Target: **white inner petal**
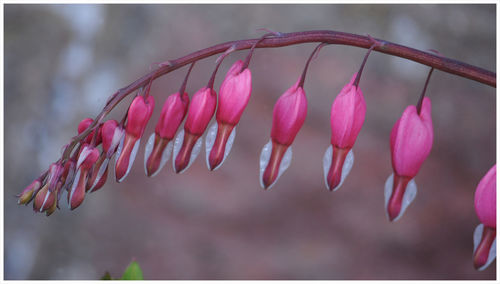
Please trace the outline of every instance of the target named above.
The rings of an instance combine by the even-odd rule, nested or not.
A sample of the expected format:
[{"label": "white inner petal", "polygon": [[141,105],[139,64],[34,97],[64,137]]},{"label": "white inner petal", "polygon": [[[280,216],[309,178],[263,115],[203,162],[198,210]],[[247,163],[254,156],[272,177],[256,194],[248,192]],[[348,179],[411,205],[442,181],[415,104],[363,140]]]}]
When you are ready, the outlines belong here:
[{"label": "white inner petal", "polygon": [[[270,140],[263,148],[261,152],[260,159],[260,184],[262,188],[265,188],[263,182],[263,175],[266,168],[269,162],[270,157],[272,152],[272,141]],[[293,147],[289,146],[282,159],[280,164],[279,169],[278,175],[275,180],[268,188],[269,189],[274,185],[286,169],[290,166],[292,158],[292,148]]]},{"label": "white inner petal", "polygon": [[[209,156],[215,142],[218,128],[218,125],[216,121],[215,123],[213,123],[209,129],[205,138],[206,161],[207,166],[210,170]],[[235,138],[235,131],[236,127],[234,127],[229,136],[224,149],[224,154],[223,159],[218,166],[212,170],[216,170],[223,164],[230,152]]]},{"label": "white inner petal", "polygon": [[[350,172],[352,168],[354,161],[354,155],[352,149],[348,152],[342,168],[341,179],[341,180],[338,186],[333,189],[333,191],[335,191],[339,189]],[[332,157],[333,147],[331,144],[327,149],[324,155],[323,160],[323,168],[325,184],[327,188],[328,190],[329,188],[327,178],[332,162]]]},{"label": "white inner petal", "polygon": [[[416,196],[417,192],[417,187],[413,178],[408,184],[405,190],[403,197],[400,211],[397,217],[392,221],[397,221],[404,213],[409,205],[412,203]],[[393,190],[394,174],[393,172],[386,181],[384,191],[385,209],[386,215],[389,219],[387,208],[387,206]]]},{"label": "white inner petal", "polygon": [[481,222],[475,229],[473,235],[473,240],[474,248],[473,250],[475,254],[475,252],[481,240],[482,235],[484,227],[484,226]]},{"label": "white inner petal", "polygon": [[[121,154],[124,142],[125,136],[126,135],[123,135],[120,140],[120,142],[117,149],[115,157],[115,166],[116,164],[116,163]],[[116,177],[116,174],[115,175]]]},{"label": "white inner petal", "polygon": [[218,128],[218,124],[219,123],[215,122],[209,128],[205,138],[206,161],[206,162],[208,169],[210,169],[209,156],[212,149],[215,141]]},{"label": "white inner petal", "polygon": [[184,137],[184,129],[182,129],[176,136],[175,138],[173,150],[173,155],[172,162],[174,171],[176,170],[175,165],[175,161],[178,154],[182,146],[183,141]]},{"label": "white inner petal", "polygon": [[188,165],[181,173],[188,169],[192,164],[199,154],[201,150],[202,144],[202,138],[200,137],[196,142],[192,150],[189,163]]},{"label": "white inner petal", "polygon": [[104,173],[107,168],[109,161],[109,159],[107,158],[105,158],[98,171],[98,173],[96,178],[92,186],[89,190],[91,192],[98,183],[104,174]]},{"label": "white inner petal", "polygon": [[155,133],[152,133],[147,141],[146,145],[145,145],[144,164],[144,169],[147,176],[147,162],[151,154],[154,147],[155,135]]},{"label": "white inner petal", "polygon": [[114,151],[118,145],[118,147],[119,147],[117,151],[117,156],[119,156],[121,149],[119,145],[123,146],[122,142],[124,138],[124,132],[122,128],[117,127],[114,132],[111,144],[108,150],[107,155],[109,157],[111,157],[115,151]]},{"label": "white inner petal", "polygon": [[84,146],[84,147],[79,156],[78,159],[76,168],[79,168],[80,166],[86,158],[90,153],[91,152],[88,146]]},{"label": "white inner petal", "polygon": [[79,180],[81,175],[81,172],[79,168],[77,172],[76,171],[75,179],[72,185],[72,187],[69,194],[70,194],[68,204],[68,208],[71,209],[71,201],[74,193],[78,184],[79,184]]},{"label": "white inner petal", "polygon": [[135,160],[137,153],[138,152],[141,139],[138,139],[135,143],[130,155],[129,159],[128,164],[127,170],[125,174],[118,182],[122,182],[128,175]]},{"label": "white inner petal", "polygon": [[151,176],[152,177],[156,176],[165,165],[168,160],[169,160],[172,152],[173,145],[173,141],[169,141],[162,154],[162,155],[159,167],[158,168]]},{"label": "white inner petal", "polygon": [[39,212],[42,212],[46,202],[48,199],[50,191],[48,189],[45,193],[45,195],[44,200],[40,208]]},{"label": "white inner petal", "polygon": [[[484,228],[484,224],[480,224],[475,228],[473,236],[474,248],[474,254],[476,251],[477,247],[478,247],[481,240]],[[488,258],[486,263],[477,270],[481,271],[487,268],[496,257],[496,236],[493,242],[489,252]]]}]

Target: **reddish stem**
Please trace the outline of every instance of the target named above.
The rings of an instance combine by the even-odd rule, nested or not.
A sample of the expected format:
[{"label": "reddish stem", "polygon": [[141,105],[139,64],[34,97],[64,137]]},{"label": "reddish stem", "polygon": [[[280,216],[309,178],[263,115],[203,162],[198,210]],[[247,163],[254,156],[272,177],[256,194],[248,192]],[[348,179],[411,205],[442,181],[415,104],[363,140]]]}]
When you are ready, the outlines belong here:
[{"label": "reddish stem", "polygon": [[431,68],[429,72],[425,83],[424,88],[421,95],[419,100],[417,104],[417,113],[420,115],[422,104],[423,103],[423,99],[425,95],[428,84],[430,80],[430,78],[434,69],[435,68]]},{"label": "reddish stem", "polygon": [[303,88],[304,83],[306,74],[310,63],[313,58],[319,51],[326,43],[321,43],[314,49],[307,61],[300,79],[298,86],[299,87]]},{"label": "reddish stem", "polygon": [[189,75],[190,75],[191,71],[195,64],[195,62],[193,62],[190,67],[179,90],[179,95],[180,93],[181,100],[184,100],[184,96],[183,95],[185,91]]}]

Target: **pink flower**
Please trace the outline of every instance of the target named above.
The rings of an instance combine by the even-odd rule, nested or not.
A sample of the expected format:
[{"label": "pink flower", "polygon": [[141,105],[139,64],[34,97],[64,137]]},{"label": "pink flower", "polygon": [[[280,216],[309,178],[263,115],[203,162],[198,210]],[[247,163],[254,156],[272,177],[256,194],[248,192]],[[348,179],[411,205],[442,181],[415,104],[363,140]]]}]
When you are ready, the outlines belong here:
[{"label": "pink flower", "polygon": [[251,93],[251,72],[248,68],[242,69],[244,64],[242,60],[237,60],[232,66],[227,73],[225,78],[220,87],[218,106],[216,117],[217,123],[212,125],[208,132],[206,140],[207,165],[210,170],[215,170],[220,166],[229,153],[235,136],[235,127],[238,123],[244,110],[248,103]]},{"label": "pink flower", "polygon": [[[91,118],[84,118],[79,124],[77,130],[78,130],[78,134],[80,134],[86,130],[93,122],[93,119]],[[92,140],[94,133],[95,135],[96,130],[94,130],[85,138],[84,142],[88,144],[90,144]],[[98,135],[96,138],[96,145],[99,145],[101,142],[101,137],[100,130],[98,130]]]},{"label": "pink flower", "polygon": [[168,160],[169,160],[173,145],[172,141],[187,112],[189,103],[189,97],[185,91],[182,96],[179,92],[169,96],[165,101],[162,109],[161,114],[155,129],[155,133],[150,136],[146,145],[145,158],[145,169],[147,176],[153,176],[157,174]]},{"label": "pink flower", "polygon": [[397,220],[403,214],[407,207],[413,200],[416,194],[416,186],[413,179],[417,174],[421,166],[431,151],[433,140],[433,128],[431,114],[431,101],[426,96],[423,100],[420,113],[417,112],[417,108],[412,105],[407,107],[400,118],[394,126],[391,132],[390,142],[394,174],[389,177],[386,183],[385,195],[386,197],[386,208],[388,216],[391,221]]},{"label": "pink flower", "polygon": [[86,187],[88,179],[88,174],[90,170],[95,164],[99,157],[99,151],[94,147],[87,144],[83,145],[79,154],[76,166],[76,172],[74,181],[68,194],[68,198],[69,208],[72,210],[79,206],[83,202],[86,190]]},{"label": "pink flower", "polygon": [[264,189],[270,188],[290,164],[292,153],[291,146],[298,132],[302,126],[305,120],[307,112],[307,99],[303,87],[299,86],[300,79],[280,97],[276,103],[273,110],[273,121],[271,133],[271,141],[265,145],[261,153],[260,165],[261,185]]},{"label": "pink flower", "polygon": [[[33,209],[37,212],[43,212],[53,208],[56,204],[57,189],[58,183],[63,172],[63,167],[58,163],[54,163],[49,166],[48,175],[44,184],[41,189],[39,189],[34,198]],[[48,216],[51,212],[47,214]]]},{"label": "pink flower", "polygon": [[94,147],[87,144],[83,145],[78,156],[78,160],[76,163],[76,170],[75,179],[68,194],[68,198],[69,208],[72,210],[81,205],[85,196],[85,194],[88,176],[89,171],[99,158],[99,151]]},{"label": "pink flower", "polygon": [[494,245],[496,240],[496,163],[480,181],[476,189],[474,200],[475,210],[481,224],[476,227],[474,234],[474,266],[476,269],[483,270],[496,258],[496,245]]},{"label": "pink flower", "polygon": [[18,200],[18,204],[28,204],[31,200],[33,196],[40,188],[42,184],[41,183],[40,179],[36,179],[29,185],[18,195],[17,194]]},{"label": "pink flower", "polygon": [[180,132],[176,137],[174,144],[174,152],[173,165],[176,173],[180,173],[186,170],[196,158],[201,147],[201,141],[199,139],[206,129],[209,122],[215,111],[217,100],[216,92],[211,88],[207,87],[203,87],[194,94],[191,101],[183,131]]},{"label": "pink flower", "polygon": [[354,145],[358,135],[364,123],[366,111],[366,104],[361,89],[357,86],[354,83],[358,73],[355,73],[348,84],[343,87],[341,91],[332,104],[331,113],[331,127],[332,131],[331,140],[331,144],[325,153],[323,160],[325,183],[329,190],[334,191],[338,189],[341,185],[350,171],[354,160],[354,156],[351,149]]},{"label": "pink flower", "polygon": [[101,126],[102,146],[103,150],[98,159],[94,165],[90,170],[86,188],[86,191],[94,192],[101,188],[105,183],[107,179],[108,173],[108,169],[109,161],[111,157],[116,151],[124,132],[122,128],[118,124],[117,120],[108,120]]},{"label": "pink flower", "polygon": [[125,131],[125,135],[117,151],[118,153],[115,166],[115,177],[118,182],[122,182],[128,174],[134,161],[140,144],[140,140],[147,124],[153,112],[154,106],[154,98],[151,96],[143,97],[145,96],[137,96],[133,101],[128,110],[127,122]]}]

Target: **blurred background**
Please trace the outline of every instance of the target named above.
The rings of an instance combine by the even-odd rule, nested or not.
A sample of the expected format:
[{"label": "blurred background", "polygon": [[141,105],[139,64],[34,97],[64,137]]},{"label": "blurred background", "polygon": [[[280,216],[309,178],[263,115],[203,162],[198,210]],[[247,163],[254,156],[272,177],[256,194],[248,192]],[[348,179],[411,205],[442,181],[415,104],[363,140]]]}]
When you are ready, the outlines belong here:
[{"label": "blurred background", "polygon": [[[111,176],[103,189],[86,196],[84,203],[74,211],[68,210],[65,203],[49,218],[33,212],[30,206],[18,206],[15,196],[60,156],[62,147],[74,135],[80,119],[97,116],[109,95],[149,72],[151,64],[177,58],[217,43],[260,36],[259,28],[288,32],[317,29],[329,29],[372,36],[423,50],[436,49],[445,56],[496,71],[496,14],[494,5],[4,5],[5,130],[4,153],[4,278],[9,279],[98,279],[107,271],[118,278],[132,259],[139,261],[146,279],[495,279],[496,262],[483,272],[474,271],[472,263],[472,232],[479,223],[473,207],[474,190],[480,179],[496,161],[495,88],[439,71],[434,72],[427,93],[432,100],[435,137],[433,149],[416,179],[419,191],[416,199],[399,221],[390,224],[384,213],[383,184],[392,171],[389,148],[389,135],[392,127],[407,105],[416,103],[423,87],[429,68],[407,60],[373,52],[368,61],[360,84],[367,103],[366,121],[354,147],[355,161],[353,169],[340,190],[333,193],[326,191],[321,160],[330,140],[330,106],[336,95],[359,67],[366,50],[347,46],[326,46],[310,67],[305,85],[309,102],[307,119],[294,142],[292,164],[270,191],[261,190],[258,179],[259,152],[269,139],[273,106],[278,97],[295,82],[315,44],[256,50],[250,66],[253,74],[252,98],[237,128],[235,144],[226,162],[215,172],[207,171],[204,149],[193,165],[184,174],[174,175],[170,161],[157,177],[146,178],[143,166],[143,149],[139,154],[128,178],[118,185]],[[151,90],[158,104],[145,135],[153,132],[164,98],[178,90],[187,68],[182,68],[155,81]],[[215,56],[198,62],[186,88],[190,95],[206,83],[214,66]],[[239,51],[226,58],[216,79],[216,90],[233,61],[246,57],[247,51]],[[120,119],[131,100],[127,99],[111,113],[110,118]]]}]

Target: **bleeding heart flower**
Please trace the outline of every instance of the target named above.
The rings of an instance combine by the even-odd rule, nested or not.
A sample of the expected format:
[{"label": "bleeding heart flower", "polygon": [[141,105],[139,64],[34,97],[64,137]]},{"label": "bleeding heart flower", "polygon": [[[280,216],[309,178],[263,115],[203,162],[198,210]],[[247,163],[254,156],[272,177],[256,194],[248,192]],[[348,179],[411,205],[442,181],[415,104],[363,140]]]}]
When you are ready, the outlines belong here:
[{"label": "bleeding heart flower", "polygon": [[420,114],[417,110],[417,107],[412,105],[407,107],[400,118],[394,126],[391,132],[390,142],[394,174],[389,177],[385,185],[385,205],[387,214],[390,221],[398,220],[416,196],[417,188],[413,179],[417,174],[421,166],[431,151],[433,140],[433,129],[431,113],[431,100],[426,97],[423,99]]},{"label": "bleeding heart flower", "polygon": [[116,151],[122,136],[123,136],[124,132],[122,128],[118,126],[118,122],[115,120],[108,120],[103,124],[101,128],[102,142],[102,146],[103,150],[99,157],[97,161],[92,168],[89,174],[89,177],[87,182],[86,191],[94,192],[101,188],[105,183],[107,179],[108,173],[108,169],[109,161],[113,155]]},{"label": "bleeding heart flower", "polygon": [[292,153],[291,145],[304,122],[307,114],[307,99],[303,87],[299,85],[301,78],[280,97],[276,103],[273,110],[273,121],[271,133],[271,140],[264,147],[261,153],[260,162],[260,176],[261,186],[265,189],[270,188],[288,167],[291,161]]},{"label": "bleeding heart flower", "polygon": [[36,179],[29,185],[18,195],[17,194],[18,200],[18,204],[26,204],[26,205],[31,201],[33,196],[40,188],[42,184],[40,179]]},{"label": "bleeding heart flower", "polygon": [[474,267],[479,270],[484,270],[496,257],[496,163],[480,181],[476,189],[474,201],[475,210],[481,224],[477,226],[474,232]]},{"label": "bleeding heart flower", "polygon": [[188,111],[186,120],[183,130],[177,134],[174,144],[173,166],[176,173],[182,173],[189,167],[196,158],[201,148],[201,141],[199,139],[207,128],[209,122],[214,114],[217,102],[217,94],[211,87],[203,87],[193,95]]},{"label": "bleeding heart flower", "polygon": [[115,165],[115,177],[117,182],[122,182],[128,174],[135,159],[140,143],[140,141],[146,126],[153,112],[155,103],[153,96],[137,96],[133,101],[128,110],[127,122],[125,130],[125,135],[120,143],[117,152],[118,152]]},{"label": "bleeding heart flower", "polygon": [[182,95],[178,92],[169,96],[165,101],[162,109],[161,114],[155,129],[155,133],[150,136],[146,145],[145,156],[145,169],[147,176],[155,176],[163,167],[170,158],[173,146],[173,139],[188,110],[189,100],[188,94],[184,91]]},{"label": "bleeding heart flower", "polygon": [[81,148],[76,165],[76,172],[75,177],[70,190],[68,193],[68,198],[69,208],[72,210],[76,208],[83,202],[85,195],[87,182],[90,169],[94,166],[99,157],[99,151],[94,147],[85,143]]},{"label": "bleeding heart flower", "polygon": [[207,165],[210,170],[214,170],[221,166],[223,162],[230,152],[235,136],[235,127],[238,123],[244,110],[248,103],[251,93],[251,73],[250,69],[244,67],[244,62],[238,59],[232,66],[227,73],[225,78],[221,85],[219,95],[218,108],[216,114],[216,118],[217,122],[210,127],[206,138],[206,155]]},{"label": "bleeding heart flower", "polygon": [[58,163],[54,163],[49,166],[48,175],[46,180],[41,189],[39,189],[34,198],[33,208],[35,212],[43,212],[53,207],[55,202],[56,202],[57,188],[58,183],[63,172],[63,167]]},{"label": "bleeding heart flower", "polygon": [[[84,118],[79,124],[77,130],[78,130],[78,134],[80,134],[86,130],[93,122],[93,119],[91,118]],[[84,142],[88,144],[90,144],[96,131],[97,130],[93,130],[85,139]],[[101,136],[100,129],[98,129],[98,135],[96,138],[96,144],[94,145],[99,145],[101,142]]]},{"label": "bleeding heart flower", "polygon": [[325,153],[323,160],[323,167],[326,187],[331,191],[336,191],[342,184],[352,167],[354,160],[354,156],[351,150],[364,123],[366,111],[366,104],[361,90],[355,83],[358,73],[355,73],[348,84],[344,86],[340,93],[333,102],[331,110],[331,127],[332,131],[331,140],[331,144]]}]

